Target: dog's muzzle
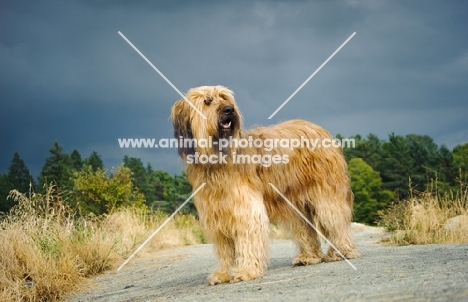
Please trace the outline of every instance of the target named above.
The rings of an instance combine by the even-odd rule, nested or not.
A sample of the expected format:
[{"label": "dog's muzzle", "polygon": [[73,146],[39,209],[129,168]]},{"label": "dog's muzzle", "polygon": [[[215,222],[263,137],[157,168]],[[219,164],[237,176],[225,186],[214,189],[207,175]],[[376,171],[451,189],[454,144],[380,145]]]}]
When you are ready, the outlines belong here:
[{"label": "dog's muzzle", "polygon": [[219,125],[221,130],[232,130],[232,128],[234,120],[234,108],[231,106],[226,106],[222,109],[222,113],[219,119]]}]

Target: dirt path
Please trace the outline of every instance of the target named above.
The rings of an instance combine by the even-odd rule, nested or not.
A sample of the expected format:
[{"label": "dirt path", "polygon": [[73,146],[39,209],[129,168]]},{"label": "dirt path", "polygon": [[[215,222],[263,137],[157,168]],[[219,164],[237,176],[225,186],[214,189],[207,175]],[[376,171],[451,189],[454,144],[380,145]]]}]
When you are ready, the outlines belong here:
[{"label": "dirt path", "polygon": [[201,301],[247,300],[252,301],[443,301],[468,301],[468,245],[437,245],[392,247],[379,245],[377,242],[383,233],[381,229],[354,224],[353,228],[362,257],[351,261],[357,268],[356,272],[344,261],[292,268],[291,261],[294,254],[294,247],[291,241],[274,241],[271,245],[271,263],[268,271],[264,278],[247,282],[214,286],[207,286],[206,278],[216,265],[211,245],[197,245],[149,254],[133,260],[120,272],[109,272],[92,280],[88,288],[68,299],[68,301],[158,301],[164,300]]}]

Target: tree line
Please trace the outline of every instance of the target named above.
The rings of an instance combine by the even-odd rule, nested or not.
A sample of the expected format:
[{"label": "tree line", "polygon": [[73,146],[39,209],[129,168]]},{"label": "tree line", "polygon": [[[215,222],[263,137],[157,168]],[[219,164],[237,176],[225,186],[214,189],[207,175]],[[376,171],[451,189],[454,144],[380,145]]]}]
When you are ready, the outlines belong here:
[{"label": "tree line", "polygon": [[[128,205],[137,206],[145,206],[171,213],[191,194],[191,187],[187,180],[185,173],[178,175],[171,175],[161,170],[154,170],[149,163],[144,165],[140,158],[125,156],[120,166],[110,171],[105,170],[101,156],[95,150],[84,160],[77,149],[68,154],[59,143],[55,142],[49,150],[49,154],[37,179],[32,176],[19,154],[15,153],[6,174],[0,174],[0,212],[6,212],[14,205],[12,200],[6,198],[10,190],[15,189],[24,193],[35,191],[42,192],[47,185],[53,184],[72,206],[76,206],[81,214],[92,213],[98,215],[105,213],[116,207]],[[393,202],[406,199],[412,190],[423,192],[436,188],[440,193],[456,190],[467,177],[468,165],[468,143],[457,146],[451,150],[443,145],[439,146],[427,135],[410,134],[405,136],[390,134],[385,141],[374,134],[370,134],[366,137],[356,135],[352,137],[355,141],[355,148],[344,148],[344,154],[348,164],[348,169],[355,198],[354,210],[355,220],[371,224],[375,223],[379,212],[387,207]],[[193,203],[189,203],[183,211],[196,213]]]},{"label": "tree line", "polygon": [[355,140],[355,148],[345,148],[344,152],[348,165],[352,188],[355,196],[354,212],[355,220],[372,224],[377,220],[379,211],[385,209],[393,202],[407,199],[411,191],[415,192],[436,191],[436,193],[456,192],[466,180],[468,169],[468,143],[458,145],[451,150],[444,145],[437,145],[432,138],[426,135],[411,134],[404,136],[391,133],[386,141],[373,134],[369,134],[366,138],[359,135],[352,136]]},{"label": "tree line", "polygon": [[[15,189],[22,193],[37,192],[44,192],[46,186],[53,185],[56,189],[58,194],[62,194],[69,204],[78,208],[81,215],[91,213],[98,215],[109,212],[113,208],[126,205],[139,206],[147,206],[153,209],[158,209],[168,213],[172,212],[191,195],[191,187],[187,180],[185,173],[173,176],[163,170],[154,170],[149,163],[145,166],[139,158],[125,156],[120,166],[109,171],[105,170],[101,156],[95,150],[87,157],[83,159],[80,153],[76,149],[69,153],[65,152],[61,144],[56,141],[49,150],[49,154],[37,179],[30,174],[29,170],[19,154],[15,153],[6,174],[0,174],[0,212],[8,212],[14,204],[13,200],[6,198],[10,190]],[[183,211],[194,213],[195,209],[193,203],[189,203]]]}]

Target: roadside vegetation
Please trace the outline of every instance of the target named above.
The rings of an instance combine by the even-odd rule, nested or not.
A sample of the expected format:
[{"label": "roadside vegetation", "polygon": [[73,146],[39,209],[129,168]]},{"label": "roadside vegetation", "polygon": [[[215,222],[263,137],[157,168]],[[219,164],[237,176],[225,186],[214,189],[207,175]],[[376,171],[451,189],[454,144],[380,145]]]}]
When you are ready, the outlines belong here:
[{"label": "roadside vegetation", "polygon": [[412,192],[409,198],[403,201],[394,203],[387,209],[380,213],[381,217],[380,224],[392,233],[384,242],[397,245],[420,244],[464,244],[468,243],[468,188],[460,182],[460,189],[454,193],[450,192],[439,193],[436,189],[419,193]]},{"label": "roadside vegetation", "polygon": [[[10,196],[16,204],[8,214],[3,216],[0,225],[0,301],[53,301],[60,300],[75,289],[86,278],[117,267],[130,254],[167,218],[167,214],[160,211],[150,211],[146,206],[134,207],[128,206],[109,209],[108,213],[97,216],[93,214],[85,216],[77,215],[77,211],[70,207],[55,186],[48,186],[44,194],[32,193],[28,196],[15,190],[11,191]],[[204,242],[203,234],[194,216],[190,214],[176,216],[145,248],[145,253],[161,249]]]}]

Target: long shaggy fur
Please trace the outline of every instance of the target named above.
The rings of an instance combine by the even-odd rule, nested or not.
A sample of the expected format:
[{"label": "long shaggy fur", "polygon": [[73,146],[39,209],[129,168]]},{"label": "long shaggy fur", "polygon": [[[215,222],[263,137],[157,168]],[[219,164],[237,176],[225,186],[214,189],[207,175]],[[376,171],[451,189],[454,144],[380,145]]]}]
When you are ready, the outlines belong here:
[{"label": "long shaggy fur", "polygon": [[[208,284],[213,285],[228,282],[238,282],[262,277],[266,269],[269,257],[269,222],[280,223],[289,229],[298,247],[298,253],[292,265],[306,265],[319,263],[323,260],[330,261],[342,260],[339,254],[331,248],[322,256],[320,240],[317,234],[274,190],[269,183],[275,186],[348,258],[359,257],[350,229],[353,199],[346,163],[340,148],[318,148],[314,150],[306,148],[277,148],[267,152],[264,148],[224,148],[221,154],[227,154],[227,163],[209,164],[186,164],[186,170],[189,181],[194,189],[206,182],[205,187],[198,192],[194,199],[202,227],[214,243],[219,266],[208,278]],[[207,139],[211,136],[214,141],[230,137],[237,139],[252,137],[264,140],[283,138],[288,139],[305,137],[311,139],[332,139],[330,133],[317,125],[303,120],[292,120],[269,127],[262,127],[246,131],[242,128],[242,117],[231,90],[221,86],[204,86],[188,90],[186,97],[194,106],[206,116],[206,120],[183,98],[172,106],[171,116],[174,128],[174,134],[177,139]],[[289,163],[274,164],[266,168],[261,164],[239,164],[233,162],[233,153],[247,155],[288,155]],[[218,146],[208,147],[179,146],[179,155],[185,160],[196,152],[208,155],[219,154]],[[232,108],[228,115],[225,108]]]}]

